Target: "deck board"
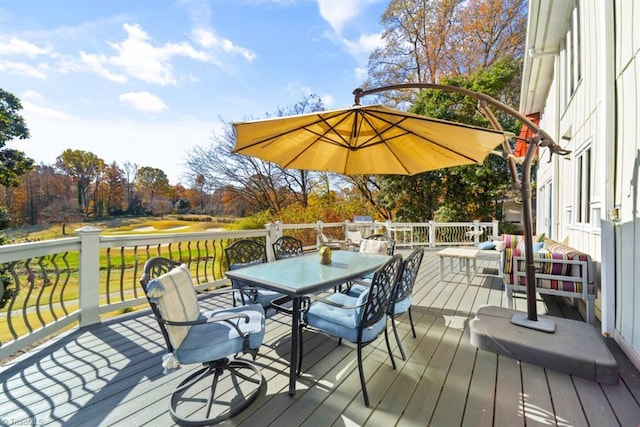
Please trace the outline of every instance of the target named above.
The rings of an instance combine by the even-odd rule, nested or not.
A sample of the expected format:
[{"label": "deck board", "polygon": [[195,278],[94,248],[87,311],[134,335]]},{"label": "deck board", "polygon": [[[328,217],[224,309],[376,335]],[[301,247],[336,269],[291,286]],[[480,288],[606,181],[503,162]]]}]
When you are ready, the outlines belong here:
[{"label": "deck board", "polygon": [[[524,363],[473,347],[469,342],[468,322],[478,308],[486,304],[506,306],[502,282],[492,261],[478,260],[478,272],[467,287],[465,274],[448,272],[440,282],[438,260],[434,250],[427,250],[414,291],[413,312],[417,338],[413,338],[406,314],[395,320],[408,360],[402,361],[390,327],[389,334],[398,369],[392,369],[383,338],[365,347],[363,352],[364,366],[371,403],[369,409],[363,404],[354,346],[312,331],[304,331],[303,373],[297,382],[297,394],[288,396],[290,333],[289,318],[283,314],[272,314],[268,319],[264,344],[256,361],[266,381],[265,389],[254,404],[233,419],[232,424],[242,426],[269,425],[339,426],[352,425],[387,426],[432,426],[603,425],[640,425],[640,374],[611,338],[605,341],[621,366],[618,385],[606,385]],[[164,375],[160,365],[164,349],[160,332],[148,310],[125,315],[82,330],[70,331],[0,367],[0,426],[21,423],[73,426],[172,425],[168,410],[168,396],[177,383],[196,367],[185,366],[175,373]],[[537,296],[538,313],[575,319],[582,318],[566,299]],[[526,299],[516,297],[516,309],[526,311]],[[208,309],[225,302],[202,301]]]}]

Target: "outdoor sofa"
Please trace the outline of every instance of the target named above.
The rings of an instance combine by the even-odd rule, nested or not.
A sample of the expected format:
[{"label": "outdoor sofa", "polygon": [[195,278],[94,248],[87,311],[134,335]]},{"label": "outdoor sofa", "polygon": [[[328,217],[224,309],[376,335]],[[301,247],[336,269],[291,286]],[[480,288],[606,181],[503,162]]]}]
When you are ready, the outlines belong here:
[{"label": "outdoor sofa", "polygon": [[[546,238],[542,234],[534,237],[533,247],[534,251],[534,263],[536,267],[536,293],[570,297],[573,303],[577,299],[583,300],[586,306],[586,322],[594,323],[595,300],[597,295],[597,284],[594,265],[590,256],[562,243]],[[500,237],[505,246],[503,257],[503,280],[505,285],[508,307],[512,309],[514,292],[526,292],[526,266],[523,236],[505,234]]]}]

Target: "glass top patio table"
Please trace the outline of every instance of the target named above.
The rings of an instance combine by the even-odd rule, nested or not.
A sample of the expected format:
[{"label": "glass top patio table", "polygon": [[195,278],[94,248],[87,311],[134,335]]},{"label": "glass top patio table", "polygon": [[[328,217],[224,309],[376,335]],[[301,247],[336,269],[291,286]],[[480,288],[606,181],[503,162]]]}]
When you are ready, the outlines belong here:
[{"label": "glass top patio table", "polygon": [[364,254],[336,249],[332,254],[332,262],[329,266],[321,264],[318,253],[307,254],[302,256],[287,258],[280,261],[258,264],[225,272],[227,277],[247,282],[259,287],[276,291],[292,296],[299,296],[324,290],[362,276],[375,270],[388,260],[389,256],[384,255]]},{"label": "glass top patio table", "polygon": [[[301,296],[328,289],[372,272],[384,264],[390,257],[386,255],[365,254],[340,250],[334,250],[332,254],[332,262],[329,266],[321,264],[318,253],[307,254],[302,256],[283,259],[278,261],[253,265],[226,272],[227,277],[245,282],[254,286],[277,291],[292,297],[293,313],[299,313]],[[297,372],[300,316],[292,315],[290,374],[289,393],[292,397],[295,393]]]}]

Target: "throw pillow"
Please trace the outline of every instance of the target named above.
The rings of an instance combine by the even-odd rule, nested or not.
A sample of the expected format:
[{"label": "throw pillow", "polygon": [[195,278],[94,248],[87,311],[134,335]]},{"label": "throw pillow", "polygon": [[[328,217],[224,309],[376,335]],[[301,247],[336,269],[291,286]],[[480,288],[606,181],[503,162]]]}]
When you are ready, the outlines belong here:
[{"label": "throw pillow", "polygon": [[495,242],[489,241],[485,241],[487,242],[482,242],[478,244],[478,249],[483,250],[491,250],[495,249]]}]

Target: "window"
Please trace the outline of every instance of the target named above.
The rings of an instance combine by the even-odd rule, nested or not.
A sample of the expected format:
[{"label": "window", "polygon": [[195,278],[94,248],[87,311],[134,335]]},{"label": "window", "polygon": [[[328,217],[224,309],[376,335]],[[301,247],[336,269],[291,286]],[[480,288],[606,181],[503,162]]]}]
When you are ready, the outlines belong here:
[{"label": "window", "polygon": [[591,148],[590,145],[575,154],[575,168],[576,172],[575,176],[576,190],[575,219],[575,224],[590,224],[591,220],[591,172]]},{"label": "window", "polygon": [[553,224],[553,188],[552,181],[550,180],[541,185],[539,192],[538,209],[539,214],[538,217],[541,222],[536,229],[544,231],[547,237],[553,238],[552,228]]},{"label": "window", "polygon": [[564,94],[565,106],[573,94],[581,79],[581,44],[580,21],[580,14],[577,0],[574,0],[573,8],[571,13],[571,17],[568,23],[567,30],[562,45],[562,50],[561,54],[563,81],[565,89]]}]

